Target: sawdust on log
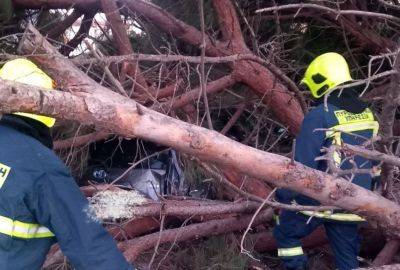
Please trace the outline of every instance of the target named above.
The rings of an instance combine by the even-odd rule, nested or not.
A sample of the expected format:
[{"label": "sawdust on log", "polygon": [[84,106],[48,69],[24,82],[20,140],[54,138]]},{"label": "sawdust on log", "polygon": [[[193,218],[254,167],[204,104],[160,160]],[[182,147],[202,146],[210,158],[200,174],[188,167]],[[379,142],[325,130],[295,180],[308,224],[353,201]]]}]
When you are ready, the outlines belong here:
[{"label": "sawdust on log", "polygon": [[98,221],[124,219],[128,219],[134,217],[133,211],[135,206],[143,204],[149,201],[145,197],[136,191],[133,190],[129,191],[124,190],[114,191],[107,191],[98,192],[96,195],[89,199],[89,206],[87,212],[88,216],[92,219]]}]

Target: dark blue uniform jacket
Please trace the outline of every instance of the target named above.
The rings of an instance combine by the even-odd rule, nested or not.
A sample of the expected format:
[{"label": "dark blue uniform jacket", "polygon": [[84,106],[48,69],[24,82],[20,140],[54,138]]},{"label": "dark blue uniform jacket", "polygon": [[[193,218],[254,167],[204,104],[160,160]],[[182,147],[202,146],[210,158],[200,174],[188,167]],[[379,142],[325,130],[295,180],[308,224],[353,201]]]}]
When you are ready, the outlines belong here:
[{"label": "dark blue uniform jacket", "polygon": [[4,173],[4,168],[9,168],[4,183],[0,189],[0,215],[15,220],[28,223],[37,223],[48,228],[56,237],[25,239],[0,233],[0,270],[15,270],[40,269],[51,245],[58,242],[63,252],[77,270],[95,269],[100,270],[127,270],[132,268],[117,249],[116,244],[112,238],[99,223],[88,218],[85,210],[89,204],[70,175],[68,170],[49,147],[53,145],[44,126],[39,127],[39,122],[21,117],[5,115],[0,122],[0,161],[2,168],[0,173]]},{"label": "dark blue uniform jacket", "polygon": [[[332,144],[332,139],[327,139],[325,131],[314,131],[317,129],[327,129],[338,125],[338,121],[335,116],[334,112],[338,110],[344,110],[356,114],[362,113],[367,108],[367,104],[359,100],[356,94],[351,90],[345,91],[341,95],[333,94],[328,100],[328,110],[326,111],[322,103],[309,112],[305,117],[302,124],[300,132],[296,138],[295,156],[295,160],[311,168],[326,172],[327,166],[325,161],[316,161],[315,159],[323,154],[320,150],[324,147],[328,147]],[[290,204],[294,198],[297,203],[304,205],[319,205],[317,201],[305,196],[299,194],[288,189],[279,189],[277,192],[277,199],[282,202]],[[342,142],[353,145],[360,145],[373,136],[372,130],[366,130],[362,131],[352,132],[360,136],[343,133],[341,134]],[[372,186],[372,177],[368,174],[357,174],[352,181],[355,184],[370,190]],[[357,156],[355,162],[359,168],[367,169],[372,168],[373,164],[370,160]],[[340,169],[352,169],[350,162],[344,161]]]}]

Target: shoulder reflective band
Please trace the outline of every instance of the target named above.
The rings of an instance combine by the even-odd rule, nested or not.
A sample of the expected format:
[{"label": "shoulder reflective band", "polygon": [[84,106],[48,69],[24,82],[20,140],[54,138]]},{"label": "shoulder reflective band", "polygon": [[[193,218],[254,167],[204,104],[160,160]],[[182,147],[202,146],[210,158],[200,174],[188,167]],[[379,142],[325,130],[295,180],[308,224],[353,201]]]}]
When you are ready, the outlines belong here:
[{"label": "shoulder reflective band", "polygon": [[284,257],[297,256],[302,255],[304,254],[303,250],[301,246],[297,246],[299,247],[287,248],[279,248],[278,251],[278,256],[280,257]]},{"label": "shoulder reflective band", "polygon": [[358,114],[354,114],[344,110],[340,110],[334,111],[334,113],[338,121],[338,124],[345,124],[357,122],[374,121],[374,117],[373,114],[369,108],[368,108],[364,110],[364,112]]},{"label": "shoulder reflective band", "polygon": [[4,216],[0,216],[0,233],[8,235],[12,237],[23,238],[27,239],[40,238],[53,237],[54,235],[50,230],[45,227],[38,225],[40,224],[26,223],[22,222],[13,220]]},{"label": "shoulder reflective band", "polygon": [[320,218],[328,219],[338,221],[361,222],[366,220],[365,219],[355,214],[341,213],[333,213],[330,211],[324,211],[318,212],[320,211],[301,211],[301,213],[308,216],[312,216]]}]

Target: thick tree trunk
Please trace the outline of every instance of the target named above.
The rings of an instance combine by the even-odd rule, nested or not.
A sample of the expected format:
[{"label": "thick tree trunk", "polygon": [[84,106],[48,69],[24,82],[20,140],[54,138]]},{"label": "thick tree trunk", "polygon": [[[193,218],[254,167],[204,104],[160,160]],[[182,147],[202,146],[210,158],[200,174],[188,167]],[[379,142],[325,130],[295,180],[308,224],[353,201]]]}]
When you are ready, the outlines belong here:
[{"label": "thick tree trunk", "polygon": [[374,193],[340,178],[318,171],[309,168],[299,163],[291,163],[290,159],[278,155],[265,152],[243,145],[224,136],[217,132],[212,131],[177,120],[140,106],[130,100],[121,104],[116,104],[113,100],[114,93],[107,94],[102,91],[96,92],[97,84],[85,85],[92,88],[90,93],[69,93],[57,91],[44,91],[31,86],[0,80],[0,88],[1,110],[5,112],[22,111],[41,113],[71,120],[76,120],[84,124],[92,124],[126,137],[137,137],[169,146],[178,150],[198,157],[203,160],[215,163],[221,166],[228,166],[236,168],[240,172],[262,179],[277,186],[292,189],[329,205],[334,205],[368,217],[377,221],[397,235],[400,235],[400,209],[398,205]]}]

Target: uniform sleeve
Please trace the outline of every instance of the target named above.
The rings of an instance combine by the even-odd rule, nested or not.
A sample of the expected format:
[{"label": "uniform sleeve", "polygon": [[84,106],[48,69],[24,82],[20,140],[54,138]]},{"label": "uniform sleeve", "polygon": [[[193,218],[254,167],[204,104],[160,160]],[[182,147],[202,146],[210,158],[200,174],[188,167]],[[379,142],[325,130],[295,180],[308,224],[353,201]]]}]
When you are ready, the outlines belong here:
[{"label": "uniform sleeve", "polygon": [[321,128],[326,128],[323,115],[318,111],[314,110],[307,115],[306,116],[303,121],[300,132],[296,138],[295,156],[295,160],[311,168],[316,169],[318,165],[318,161],[315,161],[315,158],[321,155],[321,149],[324,144],[325,140],[325,131],[315,131],[316,129]]},{"label": "uniform sleeve", "polygon": [[129,270],[134,269],[125,259],[117,247],[115,242],[102,226],[100,223],[90,218],[86,211],[88,205],[88,201],[83,195],[65,167],[51,170],[42,177],[36,182],[35,191],[34,209],[32,209],[39,224],[48,228],[54,233],[59,244],[63,252],[77,270],[87,270],[91,269],[106,270],[114,269]]}]

